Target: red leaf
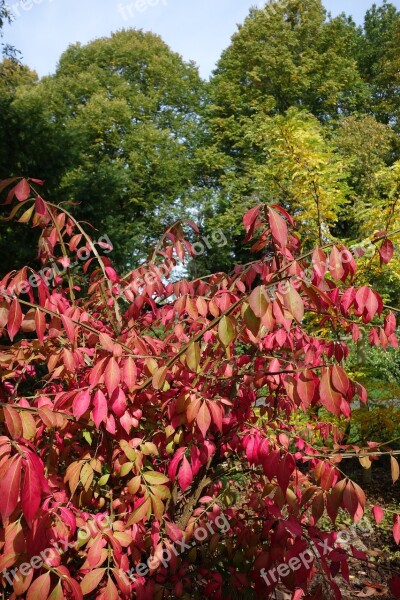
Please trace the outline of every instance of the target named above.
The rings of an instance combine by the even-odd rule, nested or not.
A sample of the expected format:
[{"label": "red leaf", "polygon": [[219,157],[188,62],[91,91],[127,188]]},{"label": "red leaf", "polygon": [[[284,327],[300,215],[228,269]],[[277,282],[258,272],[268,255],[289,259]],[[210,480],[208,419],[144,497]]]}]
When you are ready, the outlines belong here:
[{"label": "red leaf", "polygon": [[206,402],[203,402],[200,408],[196,418],[196,422],[204,438],[206,437],[206,434],[211,424],[211,416]]},{"label": "red leaf", "polygon": [[376,522],[378,525],[380,524],[384,517],[384,510],[380,507],[375,505],[372,509],[372,512]]},{"label": "red leaf", "polygon": [[297,393],[305,407],[309,406],[313,399],[315,391],[315,384],[313,375],[311,371],[304,371],[300,373],[296,382],[296,389]]},{"label": "red leaf", "polygon": [[390,589],[396,599],[400,598],[400,577],[398,576],[394,576],[389,582]]},{"label": "red leaf", "polygon": [[400,542],[400,515],[394,515],[393,520],[394,520],[393,529],[393,536],[396,543],[397,544],[399,544]]},{"label": "red leaf", "polygon": [[190,465],[185,455],[183,457],[182,463],[178,475],[178,481],[181,488],[183,492],[190,486],[193,481],[193,473]]},{"label": "red leaf", "polygon": [[91,571],[85,575],[80,584],[83,595],[87,595],[97,588],[103,577],[106,570],[105,568],[96,568]]},{"label": "red leaf", "polygon": [[326,272],[327,268],[327,258],[323,250],[319,248],[314,250],[312,257],[312,265],[315,272],[318,278],[321,279],[323,278]]},{"label": "red leaf", "polygon": [[183,537],[183,531],[175,524],[168,521],[165,521],[165,527],[167,534],[169,537],[173,542],[181,540]]},{"label": "red leaf", "polygon": [[39,508],[41,499],[41,479],[30,460],[29,459],[25,461],[24,468],[25,475],[22,493],[22,507],[24,515],[27,521],[32,521],[36,514]]},{"label": "red leaf", "polygon": [[320,398],[321,402],[326,409],[331,412],[337,416],[341,415],[340,414],[340,406],[342,399],[342,395],[333,388],[331,380],[331,370],[328,368],[322,370],[322,375],[320,385]]},{"label": "red leaf", "polygon": [[117,417],[122,417],[126,410],[127,404],[126,396],[124,392],[120,386],[113,393],[111,400],[111,406],[112,410]]},{"label": "red leaf", "polygon": [[351,547],[352,555],[355,558],[359,560],[368,560],[368,557],[366,553],[362,551],[359,550],[353,546],[349,546]]},{"label": "red leaf", "polygon": [[101,390],[97,390],[94,397],[93,406],[93,419],[97,428],[98,428],[102,422],[106,422],[107,418],[108,410],[106,398]]},{"label": "red leaf", "polygon": [[356,391],[359,398],[361,402],[366,403],[368,398],[367,392],[366,390],[361,384],[357,383],[356,384]]},{"label": "red leaf", "polygon": [[222,431],[222,423],[223,413],[220,405],[219,405],[215,402],[210,401],[208,405],[208,408],[212,417],[212,420],[214,424],[215,424],[219,431]]},{"label": "red leaf", "polygon": [[73,413],[74,417],[78,420],[88,409],[90,404],[91,397],[90,396],[89,390],[85,390],[78,393],[75,397],[73,401]]},{"label": "red leaf", "polygon": [[259,215],[260,210],[260,206],[256,206],[248,211],[244,216],[243,219],[243,223],[248,234],[247,239],[248,242],[251,238],[254,228],[255,223]]},{"label": "red leaf", "polygon": [[76,327],[73,322],[72,319],[64,315],[61,315],[61,319],[67,335],[68,339],[73,343],[75,339],[75,333]]},{"label": "red leaf", "polygon": [[111,357],[108,363],[104,373],[104,378],[108,393],[109,393],[110,397],[114,391],[120,383],[120,371],[119,366],[115,358]]},{"label": "red leaf", "polygon": [[394,253],[394,248],[393,244],[390,239],[386,239],[382,244],[379,250],[379,252],[381,263],[388,264],[392,258]]},{"label": "red leaf", "polygon": [[364,322],[368,323],[369,322],[373,319],[375,315],[378,311],[379,304],[376,296],[373,290],[369,290],[369,293],[366,300],[365,305],[365,309],[366,315],[364,312]]},{"label": "red leaf", "polygon": [[15,186],[14,191],[15,195],[18,201],[22,202],[28,199],[30,195],[30,186],[27,180],[23,179]]},{"label": "red leaf", "polygon": [[14,299],[11,304],[8,319],[8,333],[12,342],[15,336],[18,332],[20,328],[23,318],[22,312],[18,300]]},{"label": "red leaf", "polygon": [[350,386],[350,382],[346,374],[342,368],[338,365],[333,365],[331,372],[331,378],[332,384],[337,391],[344,395],[346,394]]},{"label": "red leaf", "polygon": [[269,207],[268,206],[269,219],[269,223],[271,228],[271,232],[275,242],[283,249],[287,244],[288,236],[288,228],[286,222],[276,211]]},{"label": "red leaf", "polygon": [[272,204],[271,206],[278,211],[283,215],[285,216],[285,217],[292,226],[294,226],[294,221],[290,214],[281,206],[277,204]]},{"label": "red leaf", "polygon": [[365,505],[365,494],[358,485],[350,481],[348,481],[343,494],[343,503],[345,507],[351,515],[355,523],[359,522],[361,520],[363,513],[363,508]]},{"label": "red leaf", "polygon": [[122,377],[123,381],[126,385],[129,391],[132,391],[136,383],[137,377],[137,370],[135,362],[133,358],[129,357],[125,361],[123,365],[122,373]]},{"label": "red leaf", "polygon": [[109,600],[119,600],[120,596],[119,597],[118,591],[111,577],[109,577],[108,580],[105,592],[105,597]]},{"label": "red leaf", "polygon": [[163,366],[163,367],[158,368],[154,373],[152,381],[152,384],[155,390],[160,390],[163,388],[166,378],[166,376],[168,372],[168,368],[167,366]]},{"label": "red leaf", "polygon": [[47,209],[46,204],[41,196],[38,196],[35,200],[35,209],[37,214],[41,216],[45,216],[47,212]]},{"label": "red leaf", "polygon": [[177,470],[180,461],[182,461],[184,453],[185,453],[186,449],[185,447],[181,447],[176,451],[174,456],[171,461],[168,468],[168,475],[170,480],[174,480]]},{"label": "red leaf", "polygon": [[108,358],[104,358],[97,362],[96,362],[90,372],[89,379],[89,380],[91,387],[94,387],[99,384],[102,380],[104,370],[104,366],[107,359]]},{"label": "red leaf", "polygon": [[13,513],[17,505],[20,488],[21,477],[22,457],[18,455],[11,458],[7,464],[7,470],[4,476],[0,481],[0,511],[3,521]]},{"label": "red leaf", "polygon": [[111,337],[106,333],[100,333],[99,336],[99,341],[102,347],[108,351],[108,352],[113,353],[114,349],[114,343]]}]

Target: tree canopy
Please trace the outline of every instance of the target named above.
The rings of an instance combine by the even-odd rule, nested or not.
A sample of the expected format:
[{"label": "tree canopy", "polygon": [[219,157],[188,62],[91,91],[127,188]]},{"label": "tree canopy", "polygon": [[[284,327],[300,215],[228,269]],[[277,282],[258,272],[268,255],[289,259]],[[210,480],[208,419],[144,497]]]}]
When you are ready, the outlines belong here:
[{"label": "tree canopy", "polygon": [[175,219],[178,209],[182,216],[190,204],[189,192],[197,186],[197,175],[193,162],[199,128],[199,112],[202,103],[203,85],[193,64],[186,63],[154,34],[128,29],[83,46],[77,44],[70,47],[62,56],[55,74],[38,81],[26,81],[26,74],[20,70],[15,75],[19,80],[13,90],[10,107],[15,128],[11,136],[19,150],[17,157],[7,152],[8,160],[2,167],[2,173],[33,172],[46,181],[50,190],[57,190],[64,200],[75,200],[74,214],[88,221],[111,238],[118,252],[114,259],[120,264],[131,265],[142,257],[144,249],[161,234],[164,226]]}]

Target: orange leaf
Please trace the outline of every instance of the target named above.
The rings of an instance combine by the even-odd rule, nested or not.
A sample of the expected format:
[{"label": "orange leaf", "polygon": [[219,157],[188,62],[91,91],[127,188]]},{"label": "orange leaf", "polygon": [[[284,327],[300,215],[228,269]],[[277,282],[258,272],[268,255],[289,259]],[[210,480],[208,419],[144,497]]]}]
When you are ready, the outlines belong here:
[{"label": "orange leaf", "polygon": [[400,473],[399,464],[397,460],[394,456],[390,456],[391,468],[391,474],[393,482],[394,483],[399,479]]},{"label": "orange leaf", "polygon": [[46,600],[48,597],[50,589],[50,573],[47,572],[36,579],[31,585],[27,593],[26,600]]}]

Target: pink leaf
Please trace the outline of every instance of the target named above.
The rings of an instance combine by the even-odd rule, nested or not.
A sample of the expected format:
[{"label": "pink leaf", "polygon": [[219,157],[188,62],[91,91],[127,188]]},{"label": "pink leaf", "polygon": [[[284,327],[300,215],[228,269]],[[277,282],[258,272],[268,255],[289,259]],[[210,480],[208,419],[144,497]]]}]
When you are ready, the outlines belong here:
[{"label": "pink leaf", "polygon": [[22,458],[20,455],[14,456],[7,462],[7,469],[4,475],[0,480],[0,511],[3,521],[13,513],[17,505],[20,490]]},{"label": "pink leaf", "polygon": [[169,465],[168,470],[168,475],[170,480],[174,480],[177,470],[180,461],[181,461],[186,450],[186,447],[182,447],[177,450]]},{"label": "pink leaf", "polygon": [[16,197],[19,202],[22,202],[28,199],[30,195],[30,186],[27,180],[26,179],[22,179],[15,187],[14,192]]},{"label": "pink leaf", "polygon": [[106,422],[108,413],[107,406],[107,402],[105,397],[102,391],[98,390],[95,394],[93,404],[94,405],[93,410],[93,419],[97,428],[98,428],[102,422]]},{"label": "pink leaf", "polygon": [[85,390],[78,393],[75,397],[73,401],[73,413],[74,417],[78,420],[88,409],[90,404],[91,397],[89,391],[90,390]]},{"label": "pink leaf", "polygon": [[23,315],[21,310],[20,305],[17,299],[14,299],[11,304],[8,319],[8,333],[12,342],[20,329],[23,318]]},{"label": "pink leaf", "polygon": [[190,486],[193,481],[193,473],[190,465],[185,455],[183,457],[182,463],[178,475],[178,482],[183,492]]},{"label": "pink leaf", "polygon": [[283,300],[285,308],[289,311],[298,322],[302,321],[304,314],[304,306],[302,298],[293,285],[289,283],[285,287],[285,292],[283,292]]},{"label": "pink leaf", "polygon": [[337,280],[342,280],[345,273],[342,262],[340,250],[335,246],[333,246],[330,256],[329,263],[329,271],[332,277]]},{"label": "pink leaf", "polygon": [[25,473],[24,482],[22,493],[22,507],[24,515],[27,521],[32,521],[36,514],[39,508],[41,499],[41,480],[32,463],[29,459],[25,461],[24,468]]},{"label": "pink leaf", "polygon": [[206,402],[203,402],[201,406],[197,415],[196,420],[198,426],[204,438],[206,437],[206,434],[211,424],[211,416]]},{"label": "pink leaf", "polygon": [[182,539],[184,534],[182,530],[175,524],[168,521],[165,521],[165,527],[167,534],[172,541],[174,542]]},{"label": "pink leaf", "polygon": [[108,363],[104,373],[104,378],[108,393],[109,393],[110,397],[114,391],[120,383],[121,378],[120,375],[120,371],[119,366],[115,358],[111,357]]},{"label": "pink leaf", "polygon": [[283,249],[287,244],[288,236],[288,228],[285,220],[273,209],[269,207],[268,209],[269,217],[269,223],[271,228],[271,232],[275,242]]},{"label": "pink leaf", "polygon": [[380,507],[375,505],[372,509],[372,512],[376,522],[378,525],[380,524],[384,517],[384,510]]},{"label": "pink leaf", "polygon": [[394,253],[394,248],[393,244],[390,239],[386,239],[382,244],[379,250],[379,252],[381,263],[388,264],[392,258]]},{"label": "pink leaf", "polygon": [[41,197],[42,196],[38,196],[35,200],[35,207],[36,213],[40,215],[41,216],[45,216],[47,211],[46,203],[44,201]]},{"label": "pink leaf", "polygon": [[300,373],[296,382],[296,390],[301,400],[305,407],[309,406],[313,399],[315,391],[315,384],[313,375],[311,371],[304,371]]},{"label": "pink leaf", "polygon": [[393,527],[393,534],[396,544],[399,544],[400,542],[400,515],[395,514],[393,518],[394,522]]}]

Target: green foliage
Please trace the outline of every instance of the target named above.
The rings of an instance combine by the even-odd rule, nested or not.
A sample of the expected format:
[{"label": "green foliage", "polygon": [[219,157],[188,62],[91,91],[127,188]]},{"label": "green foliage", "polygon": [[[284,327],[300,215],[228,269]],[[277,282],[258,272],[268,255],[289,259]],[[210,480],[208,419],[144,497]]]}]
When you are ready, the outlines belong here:
[{"label": "green foliage", "polygon": [[[181,217],[189,205],[188,193],[196,184],[196,172],[193,161],[199,127],[198,113],[204,88],[194,64],[186,63],[155,35],[134,30],[122,31],[84,46],[77,44],[71,47],[62,55],[56,73],[34,85],[20,85],[16,90],[11,108],[18,117],[17,142],[21,148],[22,138],[27,142],[17,161],[13,161],[13,171],[34,173],[46,180],[51,191],[56,191],[65,199],[76,199],[79,204],[74,207],[74,214],[93,223],[103,234],[107,234],[119,250],[113,258],[120,265],[131,266],[143,257],[144,250],[179,213]],[[39,129],[42,142],[37,149]]]},{"label": "green foliage", "polygon": [[353,410],[349,440],[356,443],[364,443],[368,439],[374,439],[382,443],[393,440],[392,447],[400,447],[400,350],[389,348],[384,352],[376,348],[359,345],[353,348],[347,363],[347,367],[352,373],[368,390],[368,402],[366,406],[362,405]]},{"label": "green foliage", "polygon": [[[320,243],[333,238],[345,238],[349,243],[384,227],[391,221],[394,227],[395,200],[393,164],[399,156],[392,106],[385,117],[374,109],[379,93],[375,79],[383,69],[373,67],[386,55],[398,22],[398,13],[394,6],[386,3],[379,9],[373,8],[366,14],[365,28],[357,27],[345,14],[333,19],[327,15],[320,0],[277,0],[269,2],[264,8],[254,8],[232,38],[232,44],[223,52],[210,84],[210,103],[207,109],[208,148],[203,153],[204,165],[212,174],[207,184],[211,192],[203,215],[205,228],[210,231],[223,227],[230,237],[233,255],[238,260],[245,260],[239,251],[240,213],[264,200],[279,202],[293,213],[304,239]],[[210,256],[205,267],[211,269],[218,267],[227,268],[232,255],[225,249]],[[396,62],[393,57],[386,83],[396,85],[395,68]],[[374,48],[379,43],[385,50]],[[383,286],[389,287],[384,276]]]},{"label": "green foliage", "polygon": [[374,4],[366,14],[364,25],[364,35],[359,39],[358,60],[359,68],[364,80],[368,83],[371,96],[370,104],[374,113],[380,121],[390,124],[398,129],[399,121],[398,91],[400,72],[400,58],[399,54],[400,32],[400,13],[394,5],[385,1],[378,7]]}]

